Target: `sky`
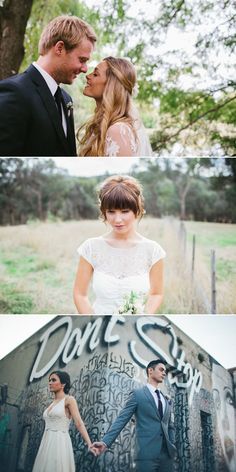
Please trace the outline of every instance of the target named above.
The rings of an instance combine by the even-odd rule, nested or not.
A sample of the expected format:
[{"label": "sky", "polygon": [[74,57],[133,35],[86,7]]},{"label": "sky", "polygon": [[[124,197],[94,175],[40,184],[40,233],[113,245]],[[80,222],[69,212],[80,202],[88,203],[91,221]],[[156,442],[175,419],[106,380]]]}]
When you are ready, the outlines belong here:
[{"label": "sky", "polygon": [[79,176],[88,176],[99,175],[103,174],[107,171],[114,174],[121,173],[128,173],[132,165],[140,163],[140,158],[121,157],[117,158],[95,157],[96,158],[87,157],[78,159],[76,158],[61,158],[53,158],[54,161],[57,167],[61,167],[67,169],[70,175]]},{"label": "sky", "polygon": [[[220,363],[226,368],[236,367],[236,345],[235,341],[236,325],[236,315],[173,315],[168,317],[169,319]],[[57,315],[0,315],[0,360],[4,357]]]},{"label": "sky", "polygon": [[[128,157],[111,158],[103,157],[96,157],[74,158],[62,157],[60,158],[52,158],[58,168],[66,169],[71,176],[84,176],[86,177],[98,175],[103,175],[109,171],[109,174],[125,174],[129,173],[134,165],[138,166],[139,171],[146,170],[146,166],[145,163],[151,159],[156,161],[156,158]],[[215,159],[215,168],[201,168],[201,175],[208,176],[213,175],[217,175],[219,171],[225,172],[225,166],[223,158]],[[186,159],[180,158],[171,158],[167,159],[175,165],[181,163],[183,169]],[[163,158],[158,160],[161,166],[163,163],[166,159]]]}]

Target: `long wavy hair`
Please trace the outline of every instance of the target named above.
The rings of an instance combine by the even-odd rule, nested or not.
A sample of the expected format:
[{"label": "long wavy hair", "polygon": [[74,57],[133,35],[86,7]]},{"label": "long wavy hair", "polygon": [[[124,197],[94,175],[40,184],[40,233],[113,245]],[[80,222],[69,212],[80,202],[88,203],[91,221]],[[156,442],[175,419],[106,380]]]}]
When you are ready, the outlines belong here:
[{"label": "long wavy hair", "polygon": [[[137,140],[137,137],[134,126],[134,119],[131,115],[131,97],[133,89],[136,83],[136,74],[135,69],[131,62],[122,58],[107,57],[103,60],[106,61],[108,67],[106,71],[107,80],[104,89],[102,100],[96,107],[94,114],[89,121],[79,128],[77,135],[78,140],[81,146],[80,151],[81,156],[104,156],[105,140],[107,131],[110,126],[117,122],[124,122],[130,125]],[[84,131],[83,135],[80,137],[82,131]]]}]

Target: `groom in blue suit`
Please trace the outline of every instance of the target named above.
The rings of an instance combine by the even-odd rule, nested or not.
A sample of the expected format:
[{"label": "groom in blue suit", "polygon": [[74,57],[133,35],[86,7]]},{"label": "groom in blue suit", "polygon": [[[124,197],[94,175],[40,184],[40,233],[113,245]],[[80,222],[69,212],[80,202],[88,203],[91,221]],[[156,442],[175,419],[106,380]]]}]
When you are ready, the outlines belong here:
[{"label": "groom in blue suit", "polygon": [[165,364],[161,359],[150,361],[146,369],[148,380],[147,385],[140,389],[135,390],[131,393],[127,402],[101,442],[96,442],[92,445],[97,448],[99,455],[109,448],[131,417],[135,414],[136,424],[136,468],[137,472],[173,472],[173,460],[176,449],[174,443],[174,425],[171,416],[171,403],[170,399],[161,393],[159,387],[166,375],[166,369]]},{"label": "groom in blue suit", "polygon": [[53,19],[43,30],[39,43],[39,58],[25,72],[0,81],[0,156],[76,156],[76,147],[73,114],[73,104],[70,95],[59,86],[60,83],[67,84],[72,84],[77,75],[87,71],[87,63],[93,50],[96,37],[92,27],[76,16],[63,15]]}]

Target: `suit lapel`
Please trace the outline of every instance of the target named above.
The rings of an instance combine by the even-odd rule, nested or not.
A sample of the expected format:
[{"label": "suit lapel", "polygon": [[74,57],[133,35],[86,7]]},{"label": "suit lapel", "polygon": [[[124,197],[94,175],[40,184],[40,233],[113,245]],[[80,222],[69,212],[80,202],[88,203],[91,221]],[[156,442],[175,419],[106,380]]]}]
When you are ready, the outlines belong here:
[{"label": "suit lapel", "polygon": [[65,94],[64,96],[64,91],[62,88],[63,106],[67,124],[67,140],[68,144],[70,147],[71,151],[71,155],[76,155],[76,146],[75,139],[74,126],[73,113],[71,109],[69,113],[69,111],[68,106],[67,108],[68,103],[72,103],[67,101],[67,98]]},{"label": "suit lapel", "polygon": [[150,391],[146,385],[144,388],[144,393],[146,397],[151,404],[154,409],[157,416],[160,421],[161,419],[157,408],[153,397]]},{"label": "suit lapel", "polygon": [[60,119],[55,103],[54,99],[45,81],[41,75],[32,64],[26,71],[26,73],[29,73],[33,82],[34,82],[37,88],[37,92],[38,92],[46,109],[62,145],[67,155],[68,151],[68,144]]},{"label": "suit lapel", "polygon": [[[158,409],[157,408],[153,397],[150,391],[146,385],[144,388],[144,393],[146,397],[153,407],[159,419],[160,420],[161,420]],[[163,422],[167,422],[168,418],[169,420],[170,410],[170,405],[168,400],[164,394],[163,396],[165,400],[165,409],[162,420]]]},{"label": "suit lapel", "polygon": [[169,417],[170,409],[170,405],[168,400],[165,395],[163,395],[165,399],[165,409],[163,417],[162,421],[163,420],[164,422],[168,422],[167,421]]}]

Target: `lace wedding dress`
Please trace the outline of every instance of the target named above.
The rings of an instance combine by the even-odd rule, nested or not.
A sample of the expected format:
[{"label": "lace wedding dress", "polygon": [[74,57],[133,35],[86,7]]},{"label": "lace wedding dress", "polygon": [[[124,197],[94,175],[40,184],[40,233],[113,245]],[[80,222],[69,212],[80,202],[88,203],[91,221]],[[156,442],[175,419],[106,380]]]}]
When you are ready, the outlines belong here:
[{"label": "lace wedding dress", "polygon": [[37,454],[32,472],[75,472],[75,467],[74,458],[71,440],[68,432],[69,428],[70,420],[65,413],[65,398],[64,398],[52,407],[48,407],[43,413],[43,417],[45,421],[45,428],[39,449]]},{"label": "lace wedding dress", "polygon": [[94,238],[90,238],[80,245],[77,252],[93,266],[93,281],[92,285],[95,296],[95,300],[93,307],[95,314],[117,314],[120,308],[124,303],[125,296],[130,295],[131,291],[135,292],[141,297],[146,296],[150,288],[149,277],[150,270],[153,264],[159,260],[165,257],[165,252],[159,244],[153,241],[143,237],[138,243],[128,248],[119,248],[111,246],[102,236]]},{"label": "lace wedding dress", "polygon": [[147,136],[144,129],[143,125],[140,124],[140,128],[136,128],[137,139],[136,139],[131,127],[127,124],[123,122],[118,122],[108,128],[108,129],[105,141],[105,147],[104,154],[106,157],[129,156],[140,156],[144,157],[148,156],[152,156],[152,152],[150,144]]},{"label": "lace wedding dress", "polygon": [[139,116],[139,114],[135,106],[133,104],[131,107],[131,115],[134,121],[134,125],[136,133],[136,140],[135,135],[130,125],[126,123],[121,121],[116,123],[109,127],[106,135],[105,144],[105,156],[109,157],[124,156],[132,156],[141,157],[152,156],[152,151],[148,136],[143,124]]}]

